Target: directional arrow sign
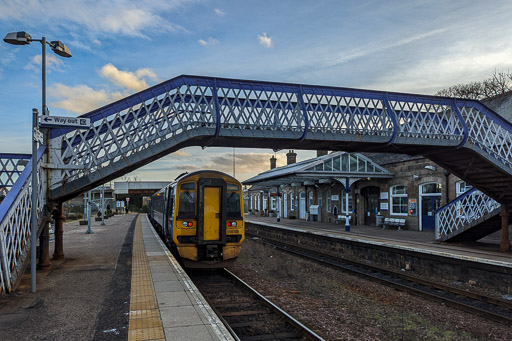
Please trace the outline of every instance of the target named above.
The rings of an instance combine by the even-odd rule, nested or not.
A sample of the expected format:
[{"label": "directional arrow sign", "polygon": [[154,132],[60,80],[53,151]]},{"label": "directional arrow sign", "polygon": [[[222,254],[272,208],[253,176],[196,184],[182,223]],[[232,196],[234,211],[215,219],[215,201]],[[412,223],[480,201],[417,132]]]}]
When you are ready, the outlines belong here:
[{"label": "directional arrow sign", "polygon": [[90,118],[71,117],[51,116],[44,115],[39,117],[40,127],[62,127],[73,128],[86,129],[90,128]]}]

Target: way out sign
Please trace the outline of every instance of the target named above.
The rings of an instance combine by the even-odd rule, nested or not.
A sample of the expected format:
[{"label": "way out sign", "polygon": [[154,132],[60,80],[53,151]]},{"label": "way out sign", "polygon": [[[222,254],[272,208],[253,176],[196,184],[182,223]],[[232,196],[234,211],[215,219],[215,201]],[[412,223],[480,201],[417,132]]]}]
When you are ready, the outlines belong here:
[{"label": "way out sign", "polygon": [[39,117],[39,125],[42,127],[54,127],[73,128],[86,129],[90,128],[90,118],[73,117],[51,116],[45,115]]}]

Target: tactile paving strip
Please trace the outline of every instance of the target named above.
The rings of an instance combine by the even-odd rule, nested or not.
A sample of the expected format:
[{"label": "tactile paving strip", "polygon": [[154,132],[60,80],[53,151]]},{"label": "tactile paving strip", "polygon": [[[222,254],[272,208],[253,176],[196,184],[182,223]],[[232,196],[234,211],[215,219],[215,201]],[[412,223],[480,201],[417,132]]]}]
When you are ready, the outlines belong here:
[{"label": "tactile paving strip", "polygon": [[132,268],[130,306],[129,326],[128,341],[151,340],[161,340],[165,339],[164,332],[156,299],[148,261],[145,250],[142,234],[141,221],[140,215],[135,226],[132,256]]}]

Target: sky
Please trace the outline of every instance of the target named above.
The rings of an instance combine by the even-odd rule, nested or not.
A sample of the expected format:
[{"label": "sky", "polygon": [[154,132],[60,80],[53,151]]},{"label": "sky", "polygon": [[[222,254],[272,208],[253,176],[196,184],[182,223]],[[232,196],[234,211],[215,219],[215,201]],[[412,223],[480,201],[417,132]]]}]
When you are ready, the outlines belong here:
[{"label": "sky", "polygon": [[[346,87],[426,94],[434,94],[439,90],[456,84],[486,79],[495,70],[512,70],[512,0],[492,0],[488,1],[436,0],[415,1],[315,0],[246,1],[234,0],[111,0],[105,1],[39,0],[14,1],[0,0],[0,36],[17,31],[26,31],[35,39],[61,40],[69,47],[73,57],[61,58],[47,48],[47,101],[51,115],[74,116],[82,114],[166,80],[185,74]],[[31,116],[32,108],[41,108],[41,45],[37,42],[24,46],[10,45],[0,41],[0,152],[30,153]],[[167,156],[129,174],[125,177],[140,180],[173,180],[179,173],[201,169],[216,169],[232,174],[234,155],[236,178],[244,180],[268,169],[273,151],[268,149],[212,148],[189,147]],[[286,150],[276,152],[278,166],[286,165]],[[315,156],[315,151],[297,151],[299,161]]]}]

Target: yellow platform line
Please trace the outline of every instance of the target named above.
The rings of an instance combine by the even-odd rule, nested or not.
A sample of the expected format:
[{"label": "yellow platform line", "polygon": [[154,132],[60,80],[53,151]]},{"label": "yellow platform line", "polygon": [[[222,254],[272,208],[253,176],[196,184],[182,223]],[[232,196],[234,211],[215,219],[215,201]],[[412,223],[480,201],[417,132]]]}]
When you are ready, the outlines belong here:
[{"label": "yellow platform line", "polygon": [[132,255],[132,271],[131,284],[130,307],[128,341],[151,340],[164,340],[165,336],[156,299],[148,261],[142,236],[141,219],[140,215],[135,226]]}]

